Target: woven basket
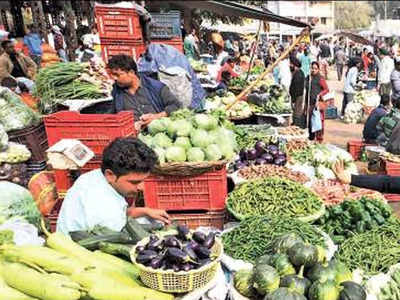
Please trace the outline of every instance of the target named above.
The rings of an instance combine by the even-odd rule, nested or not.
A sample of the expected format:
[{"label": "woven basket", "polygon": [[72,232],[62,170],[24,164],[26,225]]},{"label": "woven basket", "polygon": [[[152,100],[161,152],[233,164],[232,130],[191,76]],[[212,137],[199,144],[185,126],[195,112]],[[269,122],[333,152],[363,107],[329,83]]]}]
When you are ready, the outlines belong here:
[{"label": "woven basket", "polygon": [[[325,214],[326,210],[326,208],[324,204],[320,207],[322,208],[314,214],[308,216],[298,217],[297,219],[304,222],[309,223],[311,223],[317,220]],[[242,220],[249,216],[244,215],[239,213],[234,210],[229,200],[226,203],[226,208],[230,214],[231,214],[237,219],[241,221]]]},{"label": "woven basket", "polygon": [[131,252],[131,260],[138,268],[141,281],[148,287],[152,289],[168,293],[185,293],[205,286],[215,277],[223,252],[223,247],[220,239],[216,238],[214,246],[211,248],[212,254],[217,257],[214,261],[196,270],[192,270],[187,272],[183,271],[176,272],[172,270],[157,270],[143,265],[136,262],[136,247],[142,245],[149,243],[149,238],[145,238],[134,247]]},{"label": "woven basket", "polygon": [[206,162],[193,162],[171,163],[166,163],[161,165],[157,165],[153,170],[153,173],[157,175],[174,176],[190,176],[199,175],[210,171],[219,170],[223,168],[227,163],[227,161],[208,161]]}]

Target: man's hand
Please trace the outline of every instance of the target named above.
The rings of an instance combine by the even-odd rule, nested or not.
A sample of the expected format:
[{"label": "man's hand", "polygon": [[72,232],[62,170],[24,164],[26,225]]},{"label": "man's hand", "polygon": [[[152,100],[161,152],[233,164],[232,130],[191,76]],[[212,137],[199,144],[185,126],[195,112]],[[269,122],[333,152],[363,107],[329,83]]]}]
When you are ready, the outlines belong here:
[{"label": "man's hand", "polygon": [[341,183],[350,184],[351,182],[351,175],[349,172],[345,171],[344,162],[343,160],[339,160],[338,163],[337,161],[333,167],[333,171]]},{"label": "man's hand", "polygon": [[152,121],[163,117],[165,117],[168,115],[164,112],[160,112],[162,113],[154,114],[145,114],[140,117],[140,121],[141,121],[146,125],[150,124]]},{"label": "man's hand", "polygon": [[160,221],[167,225],[171,223],[170,217],[169,216],[165,210],[163,210],[147,208],[146,211],[147,216],[159,221]]}]

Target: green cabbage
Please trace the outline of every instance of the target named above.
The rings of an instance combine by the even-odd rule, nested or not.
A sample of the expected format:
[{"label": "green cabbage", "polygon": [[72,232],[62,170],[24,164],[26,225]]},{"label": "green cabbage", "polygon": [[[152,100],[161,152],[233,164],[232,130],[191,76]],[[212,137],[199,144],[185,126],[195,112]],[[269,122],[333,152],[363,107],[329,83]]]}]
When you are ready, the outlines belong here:
[{"label": "green cabbage", "polygon": [[171,146],[173,147],[169,147],[166,151],[166,155],[165,155],[168,162],[185,162],[186,160],[186,153],[184,148],[177,146]]},{"label": "green cabbage", "polygon": [[158,133],[166,131],[166,128],[162,120],[163,119],[155,119],[157,120],[153,120],[148,126],[148,130],[151,135],[154,135]]},{"label": "green cabbage", "polygon": [[154,151],[157,155],[159,163],[162,164],[166,162],[166,157],[165,159],[166,151],[166,150],[162,148],[158,147],[156,147],[153,149]]},{"label": "green cabbage", "polygon": [[196,147],[205,148],[209,145],[210,145],[210,141],[211,142],[208,134],[207,131],[206,131],[202,129],[195,129],[197,130],[193,130],[190,135],[192,145]]},{"label": "green cabbage", "polygon": [[205,159],[205,155],[202,149],[197,147],[192,147],[194,148],[190,148],[187,152],[187,160],[190,162],[203,162]]},{"label": "green cabbage", "polygon": [[193,128],[191,123],[188,121],[181,119],[183,120],[179,120],[175,121],[175,123],[177,127],[176,135],[179,136],[183,137],[187,137],[189,136],[192,129]]},{"label": "green cabbage", "polygon": [[235,273],[234,278],[234,286],[239,293],[244,296],[250,298],[254,297],[255,293],[255,291],[253,288],[254,281],[253,278],[253,273],[252,269],[243,269],[245,270],[240,270]]},{"label": "green cabbage", "polygon": [[185,149],[186,150],[190,149],[192,146],[190,142],[190,139],[187,137],[178,137],[174,143],[175,146],[179,146]]},{"label": "green cabbage", "polygon": [[148,135],[143,135],[141,132],[138,136],[138,139],[144,143],[149,147],[153,147],[154,146],[153,144],[153,140],[152,136]]},{"label": "green cabbage", "polygon": [[223,141],[219,143],[217,143],[217,144],[220,150],[222,155],[225,159],[230,160],[234,158],[235,157],[235,153],[231,144],[229,143],[224,143]]},{"label": "green cabbage", "polygon": [[156,146],[163,148],[167,148],[172,146],[172,140],[164,133],[158,133],[154,136],[153,140],[153,144]]},{"label": "green cabbage", "polygon": [[217,128],[218,124],[218,121],[212,116],[205,114],[196,114],[194,118],[194,123],[197,128],[207,130],[211,130]]},{"label": "green cabbage", "polygon": [[222,154],[220,149],[219,148],[217,144],[212,144],[208,146],[205,151],[207,161],[217,161],[221,159],[222,158]]}]

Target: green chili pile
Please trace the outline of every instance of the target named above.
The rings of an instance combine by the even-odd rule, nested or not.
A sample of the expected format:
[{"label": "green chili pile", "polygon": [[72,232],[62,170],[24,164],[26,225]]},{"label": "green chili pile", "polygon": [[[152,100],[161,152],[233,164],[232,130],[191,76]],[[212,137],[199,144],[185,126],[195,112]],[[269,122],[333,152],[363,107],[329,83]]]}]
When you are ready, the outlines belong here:
[{"label": "green chili pile", "polygon": [[228,199],[228,206],[235,215],[244,217],[255,216],[260,216],[270,214],[291,217],[306,217],[318,213],[323,207],[323,202],[317,195],[299,183],[284,178],[276,177],[270,177],[253,181],[242,184],[235,189],[230,195]]},{"label": "green chili pile", "polygon": [[231,231],[226,233],[222,236],[224,248],[224,250],[227,254],[236,259],[241,259],[247,261],[252,262],[260,256],[268,254],[272,245],[272,242],[275,238],[288,233],[295,233],[305,241],[316,246],[326,247],[322,234],[312,225],[293,218],[285,218],[274,216],[264,216],[260,217],[251,217],[242,221],[239,226],[235,228]]},{"label": "green chili pile", "polygon": [[338,251],[335,255],[337,259],[347,265],[352,271],[358,268],[362,270],[368,275],[374,275],[381,272],[386,273],[391,266],[400,262],[400,219],[392,218],[381,226],[360,234],[356,234],[343,242],[340,246]]}]

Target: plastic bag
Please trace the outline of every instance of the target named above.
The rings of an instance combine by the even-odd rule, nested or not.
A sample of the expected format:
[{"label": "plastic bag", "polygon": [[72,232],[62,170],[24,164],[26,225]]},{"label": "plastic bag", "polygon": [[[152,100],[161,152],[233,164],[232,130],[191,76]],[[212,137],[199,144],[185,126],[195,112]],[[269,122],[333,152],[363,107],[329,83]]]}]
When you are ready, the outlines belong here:
[{"label": "plastic bag", "polygon": [[1,196],[0,201],[0,219],[7,220],[13,217],[17,217],[18,216],[23,218],[30,223],[36,226],[39,226],[41,217],[40,213],[29,191],[22,187],[13,183],[6,181],[0,181],[0,192]]},{"label": "plastic bag", "polygon": [[8,145],[8,136],[3,126],[0,123],[0,151],[3,151],[7,149]]},{"label": "plastic bag", "polygon": [[24,220],[19,218],[14,218],[5,222],[0,226],[0,230],[9,230],[13,231],[14,235],[14,241],[15,245],[20,246],[24,245],[43,246],[45,241],[43,238],[39,237],[38,233],[38,229],[33,225],[28,223]]},{"label": "plastic bag", "polygon": [[190,107],[192,99],[193,92],[191,80],[190,76],[183,68],[179,67],[174,67],[168,68],[160,67],[159,74],[160,81],[167,85],[171,91],[183,105],[184,109]]},{"label": "plastic bag", "polygon": [[322,130],[322,124],[321,115],[318,109],[317,108],[313,110],[313,113],[311,119],[311,132],[316,132]]}]

